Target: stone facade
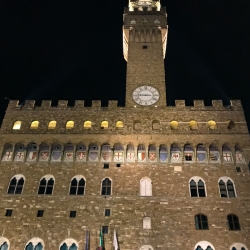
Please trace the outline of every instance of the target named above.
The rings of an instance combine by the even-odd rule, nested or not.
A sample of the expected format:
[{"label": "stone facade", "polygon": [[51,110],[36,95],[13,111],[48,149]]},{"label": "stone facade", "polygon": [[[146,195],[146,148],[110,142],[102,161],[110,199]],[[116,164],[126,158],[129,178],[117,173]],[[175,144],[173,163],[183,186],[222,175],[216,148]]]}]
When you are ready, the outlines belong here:
[{"label": "stone facade", "polygon": [[[9,250],[23,250],[31,239],[39,240],[46,250],[58,250],[66,239],[76,242],[77,249],[85,249],[86,230],[90,230],[90,249],[94,250],[98,247],[100,226],[109,226],[109,231],[104,237],[106,250],[113,250],[113,231],[117,232],[120,250],[201,249],[209,249],[207,243],[214,250],[232,250],[234,245],[236,250],[250,249],[250,174],[248,164],[250,160],[250,151],[249,135],[243,109],[239,100],[232,100],[230,106],[223,106],[222,101],[213,101],[211,106],[204,106],[203,101],[197,99],[192,106],[186,106],[184,101],[177,101],[175,106],[163,106],[166,102],[163,61],[164,39],[158,42],[128,40],[128,63],[127,98],[125,107],[117,107],[117,101],[110,101],[108,107],[101,107],[101,101],[93,101],[91,107],[84,107],[84,101],[76,101],[74,106],[68,106],[67,101],[61,100],[57,106],[51,106],[51,101],[43,101],[40,107],[33,101],[28,101],[22,106],[16,101],[10,101],[0,132],[1,171],[0,190],[1,199],[0,250],[5,239],[9,246]],[[37,152],[41,150],[40,145],[45,142],[49,145],[49,152],[55,143],[61,146],[62,156],[66,143],[73,143],[75,151],[80,142],[86,145],[88,153],[91,143],[98,145],[98,161],[94,162],[88,160],[79,162],[75,159],[71,162],[63,161],[63,155],[57,163],[50,160],[43,162],[37,159],[32,162],[26,160],[29,143],[35,143]],[[161,94],[160,105],[147,107],[135,106],[131,98],[131,93],[136,87],[146,83],[145,70],[147,62],[156,65],[156,71],[150,69],[148,83],[157,88]],[[102,144],[110,144],[113,155],[114,145],[119,144],[123,147],[124,159],[119,164],[112,158],[107,169],[103,167],[105,162],[101,159],[101,148]],[[138,15],[154,20],[156,15],[164,24],[162,28],[165,36],[165,8],[160,11],[153,10],[142,12],[125,10],[125,27],[130,18],[139,20]],[[86,180],[84,195],[69,195],[71,179],[80,174]],[[38,195],[39,181],[46,175],[51,175],[55,179],[52,195]],[[194,177],[203,180],[205,184],[206,197],[191,197],[190,188],[190,181]],[[219,179],[227,177],[233,182],[236,197],[220,197]],[[14,175],[24,175],[24,184],[21,194],[8,194],[10,181]],[[23,144],[23,161],[17,161],[12,158],[8,161],[3,160],[6,150],[6,144],[11,144],[11,149],[14,155],[19,143]],[[207,216],[209,230],[196,230],[195,219],[196,214],[203,214]],[[141,195],[140,184],[143,178],[150,180],[152,187],[152,196]],[[227,218],[228,214],[234,214],[239,218],[240,230],[229,230]],[[101,195],[101,184],[106,177],[112,181],[111,195]],[[171,147],[174,143],[180,148],[180,159],[177,163],[172,160]],[[220,161],[216,163],[209,158],[211,154],[209,147],[214,144],[220,155]],[[197,147],[200,143],[205,147],[206,160],[199,163]],[[134,145],[135,161],[130,163],[126,158],[128,145]],[[164,163],[160,161],[159,151],[161,144],[166,146],[168,158]],[[192,161],[186,161],[183,147],[188,144],[193,150]],[[157,161],[150,163],[148,145],[155,145]],[[231,162],[225,162],[222,149],[226,143],[232,158]],[[146,162],[139,162],[139,145],[145,146]],[[142,52],[141,47],[144,43],[148,45],[147,55],[141,61],[136,59]],[[151,217],[151,228],[143,229],[143,217]],[[50,121],[57,121],[55,129],[47,129]],[[65,124],[69,121],[74,121],[73,129],[67,129]],[[34,129],[30,128],[32,121],[39,121],[38,127]],[[20,129],[12,129],[15,121],[20,121]],[[37,210],[44,210],[44,217],[37,217]],[[237,161],[237,151],[241,154],[245,161]],[[171,127],[172,120],[178,122],[177,130]],[[111,216],[103,216],[106,208],[111,210]],[[69,218],[70,211],[76,211],[76,218]],[[92,121],[91,127],[84,127],[84,121]],[[101,127],[102,120],[108,122],[108,128]],[[189,121],[196,121],[197,125],[194,129]],[[5,216],[8,209],[13,211],[11,216]],[[217,122],[212,130],[209,121]],[[120,127],[116,126],[118,121],[124,124]]]}]

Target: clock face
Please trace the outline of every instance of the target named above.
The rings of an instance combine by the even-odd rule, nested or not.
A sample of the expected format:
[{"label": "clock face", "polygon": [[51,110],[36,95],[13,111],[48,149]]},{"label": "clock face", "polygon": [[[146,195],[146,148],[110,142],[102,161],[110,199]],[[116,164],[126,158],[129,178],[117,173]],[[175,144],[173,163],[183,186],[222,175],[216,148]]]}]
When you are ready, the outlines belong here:
[{"label": "clock face", "polygon": [[153,87],[149,86],[141,86],[137,88],[133,91],[132,97],[134,101],[135,102],[140,105],[145,106],[147,106],[155,104],[159,99],[159,93],[157,89]]}]

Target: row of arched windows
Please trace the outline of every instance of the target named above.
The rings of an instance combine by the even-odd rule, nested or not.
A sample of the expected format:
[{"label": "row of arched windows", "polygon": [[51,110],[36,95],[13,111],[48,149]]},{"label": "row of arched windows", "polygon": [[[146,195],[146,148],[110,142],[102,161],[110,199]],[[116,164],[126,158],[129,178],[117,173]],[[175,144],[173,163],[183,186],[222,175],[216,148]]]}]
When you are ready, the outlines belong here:
[{"label": "row of arched windows", "polygon": [[[57,121],[53,120],[48,123],[48,127],[47,128],[51,130],[56,129],[57,125]],[[73,129],[75,126],[75,122],[71,120],[66,122],[65,127],[67,129]],[[15,121],[12,128],[14,129],[12,130],[19,130],[21,129],[22,121]],[[37,121],[32,121],[30,125],[30,129],[37,129],[39,128],[39,124],[40,122],[36,120]],[[92,127],[92,121],[91,121],[88,120],[83,123],[83,128],[87,129],[91,129]],[[100,128],[103,129],[108,129],[109,127],[109,122],[107,121],[102,121],[100,125]],[[125,126],[124,125],[122,121],[117,121],[115,126],[117,129],[121,129]]]},{"label": "row of arched windows", "polygon": [[[194,176],[189,180],[190,196],[193,197],[206,197],[207,195],[205,184],[204,180],[198,176]],[[236,193],[234,185],[233,180],[228,177],[221,177],[218,182],[219,191],[221,197],[236,197]],[[71,179],[69,193],[69,195],[84,195],[85,191],[86,182],[85,178],[81,175],[77,175]],[[24,186],[25,178],[23,175],[19,174],[12,177],[10,181],[7,193],[10,194],[21,194]],[[38,190],[38,194],[52,194],[55,181],[54,175],[47,175],[42,177],[40,181]],[[152,196],[152,180],[146,177],[140,180],[140,196]],[[112,180],[109,178],[104,178],[101,183],[101,188],[100,195],[112,195]]]},{"label": "row of arched windows", "polygon": [[[217,129],[218,128],[217,123],[213,120],[209,120],[207,123],[207,127],[211,130]],[[194,130],[198,129],[198,122],[194,120],[191,120],[188,124],[190,130]],[[153,121],[152,122],[152,128],[153,130],[157,130],[161,128],[161,126],[160,121],[156,120],[155,120]],[[170,122],[170,128],[173,130],[177,130],[179,126],[179,122],[174,120]],[[89,120],[86,120],[83,124],[83,128],[87,129],[91,129],[92,127],[93,122]],[[73,129],[75,126],[75,122],[72,120],[66,122],[65,127],[67,129]],[[21,129],[22,121],[15,121],[13,125],[13,130],[19,130]],[[57,126],[57,120],[53,120],[48,123],[48,129],[55,129]],[[30,129],[38,129],[39,127],[39,121],[35,120],[36,121],[32,121],[30,125]],[[102,129],[108,129],[109,127],[109,121],[105,120],[101,122],[100,127]],[[122,121],[118,121],[114,124],[117,129],[121,129],[124,127],[124,123]],[[141,129],[143,124],[139,121],[134,121],[134,129]],[[227,128],[230,129],[234,128],[235,124],[233,121],[229,120],[226,123]]]},{"label": "row of arched windows", "polygon": [[[44,242],[41,238],[35,237],[28,241],[24,247],[24,250],[45,250],[45,246]],[[66,238],[59,246],[59,250],[80,250],[79,245],[77,241],[71,238]],[[200,241],[195,245],[194,250],[215,250],[215,248],[210,242],[204,241]],[[10,250],[10,243],[8,239],[4,237],[0,237],[0,250]],[[243,244],[239,243],[235,243],[231,246],[230,246],[229,250],[248,250],[248,248]],[[147,245],[140,247],[140,250],[154,250],[152,246]]]},{"label": "row of arched windows", "polygon": [[[206,215],[202,214],[196,214],[194,218],[195,226],[196,230],[209,230],[209,228],[208,219]],[[227,217],[227,221],[229,230],[236,231],[242,230],[241,229],[238,217],[234,214],[228,214]],[[150,229],[152,228],[151,223],[151,218],[147,216],[143,218],[143,229]]]},{"label": "row of arched windows", "polygon": [[180,162],[189,163],[197,162],[200,163],[208,162],[213,163],[245,163],[245,161],[241,147],[237,144],[233,150],[226,144],[223,145],[220,154],[220,149],[215,144],[211,144],[207,149],[203,144],[198,144],[195,148],[190,144],[185,144],[182,149],[177,143],[172,144],[169,148],[164,144],[157,146],[154,144],[150,144],[147,148],[144,144],[140,144],[136,147],[131,144],[124,146],[118,143],[113,146],[107,143],[103,144],[100,146],[92,142],[88,147],[82,143],[75,145],[71,143],[67,143],[64,147],[61,144],[57,143],[50,145],[44,142],[38,146],[33,142],[26,146],[22,143],[18,143],[14,146],[9,143],[5,144],[2,156],[2,161],[6,162],[11,161],[21,162],[25,161],[32,162],[38,161],[45,162],[51,161],[52,162],[71,162],[75,161],[82,162],[95,162],[99,161],[104,162],[115,162],[119,163],[128,162],[153,163],[182,163]]}]

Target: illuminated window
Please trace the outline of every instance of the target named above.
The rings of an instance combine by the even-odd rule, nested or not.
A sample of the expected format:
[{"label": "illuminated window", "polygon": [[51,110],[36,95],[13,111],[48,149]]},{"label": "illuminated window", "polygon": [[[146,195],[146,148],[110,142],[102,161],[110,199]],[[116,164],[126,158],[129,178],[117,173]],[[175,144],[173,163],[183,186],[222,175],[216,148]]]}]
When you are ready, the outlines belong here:
[{"label": "illuminated window", "polygon": [[101,126],[102,129],[107,129],[109,125],[108,122],[109,121],[102,121]]},{"label": "illuminated window", "polygon": [[57,124],[57,122],[55,121],[50,121],[48,125],[48,129],[55,129]]},{"label": "illuminated window", "polygon": [[87,129],[91,128],[92,126],[92,122],[90,121],[85,121],[83,127]]},{"label": "illuminated window", "polygon": [[193,130],[198,129],[197,122],[193,120],[192,119],[189,123],[189,126],[191,130]]},{"label": "illuminated window", "polygon": [[39,121],[33,121],[31,124],[30,129],[37,129],[39,125]]},{"label": "illuminated window", "polygon": [[66,124],[66,129],[70,129],[74,128],[74,121],[68,121]]},{"label": "illuminated window", "polygon": [[173,130],[177,130],[178,128],[178,124],[180,124],[176,121],[171,121],[170,124],[171,129]]},{"label": "illuminated window", "polygon": [[16,121],[13,126],[13,130],[19,130],[21,127],[21,121]]},{"label": "illuminated window", "polygon": [[124,126],[123,122],[121,121],[117,121],[116,124],[116,128],[119,129],[123,128]]},{"label": "illuminated window", "polygon": [[208,125],[209,129],[213,130],[216,129],[216,122],[214,120],[210,120],[209,122],[208,120]]},{"label": "illuminated window", "polygon": [[151,218],[149,217],[144,217],[143,220],[143,229],[151,229]]}]

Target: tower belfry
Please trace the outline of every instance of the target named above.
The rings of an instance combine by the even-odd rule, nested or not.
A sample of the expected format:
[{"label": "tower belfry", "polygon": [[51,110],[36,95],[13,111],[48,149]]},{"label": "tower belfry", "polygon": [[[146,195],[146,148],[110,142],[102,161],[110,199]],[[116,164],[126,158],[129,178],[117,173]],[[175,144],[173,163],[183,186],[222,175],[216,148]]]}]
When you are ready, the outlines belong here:
[{"label": "tower belfry", "polygon": [[123,49],[124,57],[127,62],[126,93],[126,107],[139,106],[150,106],[152,105],[160,107],[166,106],[166,95],[165,78],[164,61],[166,49],[167,37],[167,18],[166,9],[161,7],[159,1],[147,0],[148,1],[142,0],[137,1],[129,0],[129,7],[125,9],[123,31]]}]

